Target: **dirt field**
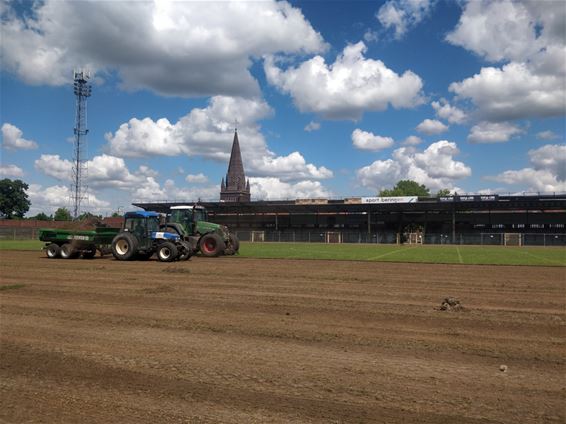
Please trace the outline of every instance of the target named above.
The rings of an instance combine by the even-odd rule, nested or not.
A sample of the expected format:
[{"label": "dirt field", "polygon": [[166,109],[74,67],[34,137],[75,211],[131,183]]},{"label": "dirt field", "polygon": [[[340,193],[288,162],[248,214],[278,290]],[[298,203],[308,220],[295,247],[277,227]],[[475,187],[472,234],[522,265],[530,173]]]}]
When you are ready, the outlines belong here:
[{"label": "dirt field", "polygon": [[[37,252],[0,252],[1,299],[0,422],[89,423],[209,423],[379,422],[384,423],[564,423],[566,419],[566,272],[565,268],[402,264],[387,263],[195,258],[186,263],[163,264],[155,261],[122,263],[109,258],[89,260],[47,260]],[[437,309],[445,296],[458,296],[466,310],[446,313]]]}]

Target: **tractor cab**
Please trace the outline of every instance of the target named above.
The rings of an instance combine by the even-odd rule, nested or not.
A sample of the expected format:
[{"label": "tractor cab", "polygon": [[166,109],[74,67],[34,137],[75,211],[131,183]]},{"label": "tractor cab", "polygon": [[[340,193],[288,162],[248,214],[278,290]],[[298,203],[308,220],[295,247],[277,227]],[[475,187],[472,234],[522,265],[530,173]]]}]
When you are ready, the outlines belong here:
[{"label": "tractor cab", "polygon": [[139,243],[139,248],[148,248],[152,243],[152,233],[159,232],[160,220],[160,215],[155,212],[137,211],[135,212],[127,212],[124,217],[124,223],[123,230],[135,235]]},{"label": "tractor cab", "polygon": [[213,231],[217,231],[220,227],[219,225],[208,222],[208,212],[204,206],[196,205],[192,206],[172,206],[170,212],[168,219],[168,223],[176,223],[181,225],[186,237],[187,236],[198,234],[204,234]]}]

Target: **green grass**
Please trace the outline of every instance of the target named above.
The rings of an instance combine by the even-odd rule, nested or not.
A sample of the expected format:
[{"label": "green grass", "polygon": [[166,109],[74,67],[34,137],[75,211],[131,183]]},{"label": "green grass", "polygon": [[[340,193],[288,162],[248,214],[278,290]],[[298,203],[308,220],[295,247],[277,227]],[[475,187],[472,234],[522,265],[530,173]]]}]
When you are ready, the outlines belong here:
[{"label": "green grass", "polygon": [[38,240],[0,240],[0,250],[39,250],[43,247],[45,243]]},{"label": "green grass", "polygon": [[471,264],[510,265],[566,266],[566,248],[554,247],[516,247],[494,246],[452,246],[448,245],[440,246],[411,246],[364,244],[329,244],[307,243],[241,243],[240,256],[256,258],[307,259],[348,260],[425,263]]},{"label": "green grass", "polygon": [[[516,247],[494,246],[452,246],[448,245],[440,246],[434,245],[414,246],[402,245],[351,244],[295,243],[248,243],[242,242],[239,256],[257,258],[350,260],[396,262],[466,264],[513,265],[566,266],[566,248],[556,247]],[[45,243],[37,240],[0,240],[0,250],[26,250],[39,251]]]}]

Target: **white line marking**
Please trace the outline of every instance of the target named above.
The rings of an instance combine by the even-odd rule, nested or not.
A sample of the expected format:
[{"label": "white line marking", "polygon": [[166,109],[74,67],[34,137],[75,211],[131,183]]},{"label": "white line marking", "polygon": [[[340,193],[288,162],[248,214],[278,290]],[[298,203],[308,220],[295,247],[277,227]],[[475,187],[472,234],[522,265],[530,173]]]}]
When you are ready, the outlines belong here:
[{"label": "white line marking", "polygon": [[458,255],[459,263],[462,264],[464,263],[458,246],[456,246],[456,250]]}]

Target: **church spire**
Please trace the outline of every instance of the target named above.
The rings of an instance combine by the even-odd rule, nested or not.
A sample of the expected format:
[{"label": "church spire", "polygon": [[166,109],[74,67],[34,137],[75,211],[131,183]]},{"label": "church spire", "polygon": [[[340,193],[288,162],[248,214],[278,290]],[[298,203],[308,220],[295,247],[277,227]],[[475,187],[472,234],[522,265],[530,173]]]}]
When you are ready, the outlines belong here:
[{"label": "church spire", "polygon": [[234,136],[228,170],[221,189],[220,197],[221,201],[250,201],[250,194],[249,185],[247,184],[242,160],[238,136],[237,129],[235,127]]}]

